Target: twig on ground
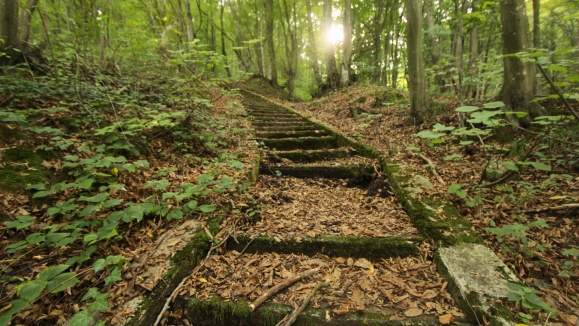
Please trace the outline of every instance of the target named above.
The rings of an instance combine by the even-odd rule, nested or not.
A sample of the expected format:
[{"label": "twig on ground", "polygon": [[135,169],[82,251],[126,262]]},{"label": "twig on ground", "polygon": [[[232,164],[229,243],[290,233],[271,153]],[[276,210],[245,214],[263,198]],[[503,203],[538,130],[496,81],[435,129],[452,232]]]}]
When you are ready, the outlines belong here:
[{"label": "twig on ground", "polygon": [[272,287],[265,292],[252,302],[249,307],[250,311],[253,311],[269,298],[281,290],[286,288],[297,282],[315,274],[320,271],[318,268],[315,268],[302,273],[289,279],[282,283],[276,285]]},{"label": "twig on ground", "polygon": [[[196,274],[204,265],[209,257],[213,251],[219,247],[224,244],[229,236],[229,233],[226,238],[218,244],[214,246],[210,247],[206,257],[193,271],[180,282],[167,299],[153,326],[158,326],[164,314],[168,309],[171,303],[174,299],[180,290],[184,285],[186,281],[190,279],[192,275]],[[204,230],[210,234],[208,229],[206,228]]]},{"label": "twig on ground", "polygon": [[435,165],[430,159],[423,155],[419,153],[415,153],[409,150],[408,153],[419,157],[424,161],[427,163],[433,174],[441,184],[445,184],[444,180],[442,178],[438,173],[435,168]]},{"label": "twig on ground", "polygon": [[579,208],[579,203],[571,203],[569,204],[565,204],[557,206],[553,206],[544,208],[525,210],[513,211],[506,212],[510,214],[512,213],[517,214],[537,213],[555,211],[568,209]]},{"label": "twig on ground", "polygon": [[330,283],[326,281],[318,284],[314,287],[310,293],[305,299],[301,306],[292,313],[289,317],[287,321],[284,325],[285,326],[289,326],[293,324],[297,318],[305,309],[317,291],[322,287],[326,287],[330,285]]},{"label": "twig on ground", "polygon": [[245,251],[249,246],[257,237],[258,236],[255,236],[251,238],[251,239],[243,249],[238,256],[234,258],[234,261],[240,257],[242,256]]}]

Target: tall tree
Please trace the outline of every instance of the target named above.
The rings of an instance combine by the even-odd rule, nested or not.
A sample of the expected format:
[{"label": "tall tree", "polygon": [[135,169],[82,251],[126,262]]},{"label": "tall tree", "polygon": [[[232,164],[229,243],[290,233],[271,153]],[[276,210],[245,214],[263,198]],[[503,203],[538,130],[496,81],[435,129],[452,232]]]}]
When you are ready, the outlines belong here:
[{"label": "tall tree", "polygon": [[519,119],[519,123],[526,127],[530,125],[530,118],[538,116],[542,114],[540,106],[536,103],[531,101],[534,95],[535,69],[533,62],[524,62],[514,54],[527,52],[532,45],[528,21],[526,13],[526,6],[524,0],[504,0],[500,2],[500,13],[502,25],[504,71],[503,76],[504,83],[498,96],[505,104],[505,109],[511,111],[520,111],[529,113],[529,115]]},{"label": "tall tree", "polygon": [[348,85],[350,81],[349,73],[350,67],[350,62],[352,54],[352,34],[353,24],[351,16],[351,4],[350,0],[344,0],[343,34],[343,51],[341,68],[342,78],[342,85]]},{"label": "tall tree", "polygon": [[410,113],[414,124],[421,124],[424,120],[424,114],[430,110],[430,99],[426,77],[422,52],[422,13],[420,0],[405,0],[407,24],[406,32],[408,67],[410,106]]},{"label": "tall tree", "polygon": [[5,52],[9,58],[0,57],[0,64],[12,62],[15,56],[18,52],[14,50],[18,45],[18,0],[0,0],[0,40],[0,52]]},{"label": "tall tree", "polygon": [[540,0],[533,0],[533,47],[537,49],[540,48],[541,44],[540,39]]},{"label": "tall tree", "polygon": [[375,4],[376,5],[376,9],[374,17],[374,27],[372,32],[373,46],[373,59],[372,82],[377,83],[380,77],[381,64],[382,60],[381,45],[381,40],[383,32],[384,26],[384,21],[383,17],[384,9],[384,1],[381,0],[377,0]]},{"label": "tall tree", "polygon": [[268,52],[270,67],[270,83],[274,86],[278,86],[277,68],[275,52],[274,37],[274,19],[273,0],[265,0],[265,8],[266,30],[266,36],[268,48]]},{"label": "tall tree", "polygon": [[299,50],[298,37],[299,32],[297,22],[297,11],[296,0],[293,0],[291,6],[287,5],[288,0],[282,0],[282,6],[283,18],[281,21],[282,30],[284,38],[284,45],[286,57],[284,61],[284,69],[288,79],[288,86],[289,98],[293,100],[295,95],[295,80],[297,75]]},{"label": "tall tree", "polygon": [[336,66],[335,51],[335,47],[330,37],[331,29],[333,24],[332,15],[332,0],[324,0],[323,5],[323,14],[324,46],[324,50],[326,61],[327,84],[330,89],[336,89],[340,87],[340,74],[339,74]]},{"label": "tall tree", "polygon": [[313,13],[312,12],[311,0],[305,0],[306,6],[306,18],[308,29],[308,45],[309,43],[308,51],[312,68],[314,75],[314,79],[317,87],[317,91],[320,92],[323,86],[323,83],[318,62],[317,45],[312,17]]}]

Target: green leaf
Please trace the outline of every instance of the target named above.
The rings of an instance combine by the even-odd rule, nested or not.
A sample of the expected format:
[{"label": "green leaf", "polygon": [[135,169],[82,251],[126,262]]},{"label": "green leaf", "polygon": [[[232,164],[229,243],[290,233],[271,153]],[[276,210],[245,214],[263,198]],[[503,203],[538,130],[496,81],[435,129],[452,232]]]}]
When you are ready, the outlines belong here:
[{"label": "green leaf", "polygon": [[162,194],[162,199],[163,201],[167,199],[175,197],[178,194],[174,192],[167,192]]},{"label": "green leaf", "polygon": [[113,265],[117,264],[122,263],[125,261],[125,257],[121,255],[109,255],[111,256],[107,256],[105,261],[106,265]]},{"label": "green leaf", "polygon": [[449,187],[448,192],[452,194],[457,192],[458,190],[462,188],[462,185],[460,184],[453,184]]},{"label": "green leaf", "polygon": [[93,265],[94,271],[96,273],[103,269],[107,266],[106,262],[104,258],[101,258],[96,261],[95,261]]},{"label": "green leaf", "polygon": [[571,255],[577,257],[579,257],[579,250],[572,248],[573,249],[568,249],[564,251],[563,251],[562,255]]},{"label": "green leaf", "polygon": [[518,171],[520,171],[519,170],[515,163],[514,163],[510,161],[499,161],[498,163],[505,167],[507,170]]},{"label": "green leaf", "polygon": [[421,138],[432,139],[442,137],[446,135],[445,133],[435,133],[431,131],[422,131],[416,134],[413,134],[413,136],[417,136]]},{"label": "green leaf", "polygon": [[174,219],[182,219],[183,217],[183,213],[182,208],[174,208],[166,217],[168,221],[170,221]]},{"label": "green leaf", "polygon": [[120,281],[122,280],[121,274],[121,270],[119,267],[115,267],[109,276],[104,279],[106,285],[107,285],[113,282]]},{"label": "green leaf", "polygon": [[217,208],[213,205],[201,205],[199,208],[201,212],[206,213],[212,212]]},{"label": "green leaf", "polygon": [[198,205],[197,201],[193,200],[189,201],[186,205],[186,207],[190,209],[190,210],[194,210],[196,209]]},{"label": "green leaf", "polygon": [[134,220],[140,221],[143,219],[144,213],[143,209],[144,208],[139,205],[133,205],[123,210],[124,214],[122,218],[123,221],[127,223],[131,222]]},{"label": "green leaf", "polygon": [[454,153],[456,154],[449,155],[444,157],[445,162],[446,161],[458,159],[462,157],[462,155],[460,154]]},{"label": "green leaf", "polygon": [[464,113],[473,112],[479,110],[479,107],[473,106],[462,106],[454,110],[457,112],[460,112]]},{"label": "green leaf", "polygon": [[436,131],[451,131],[455,129],[455,127],[451,126],[445,126],[439,123],[438,123],[434,125],[433,128]]},{"label": "green leaf", "polygon": [[110,199],[112,200],[107,200],[103,203],[103,207],[108,208],[121,204],[123,201],[123,199]]},{"label": "green leaf", "polygon": [[46,241],[50,243],[55,243],[65,238],[71,234],[69,233],[49,233],[44,237],[46,237]]},{"label": "green leaf", "polygon": [[57,276],[50,281],[47,286],[47,290],[54,294],[63,291],[69,287],[80,282],[76,277],[76,272],[70,272],[68,273],[64,273]]},{"label": "green leaf", "polygon": [[99,203],[104,201],[108,198],[109,194],[109,193],[104,192],[106,193],[100,193],[96,195],[91,197],[82,196],[77,200],[81,201],[85,201],[93,203]]},{"label": "green leaf", "polygon": [[520,285],[516,283],[508,282],[507,285],[507,287],[513,291],[516,291],[523,290],[523,286]]},{"label": "green leaf", "polygon": [[533,166],[535,169],[545,171],[551,171],[551,166],[547,165],[543,163],[537,162],[529,162],[531,166]]},{"label": "green leaf", "polygon": [[93,243],[98,240],[98,235],[94,233],[92,233],[84,236],[83,240],[83,244],[89,244]]},{"label": "green leaf", "polygon": [[20,297],[28,302],[32,302],[36,300],[40,295],[47,285],[47,281],[40,280],[36,280],[30,281],[23,283],[19,286],[17,291]]},{"label": "green leaf", "polygon": [[82,310],[74,315],[73,319],[71,323],[71,326],[90,326],[94,319],[90,314],[88,310]]},{"label": "green leaf", "polygon": [[572,82],[579,82],[579,74],[574,74],[576,75],[567,76],[567,81]]},{"label": "green leaf", "polygon": [[523,117],[527,116],[528,113],[524,112],[516,112],[512,111],[514,112],[508,111],[510,112],[505,112],[505,114],[510,115],[515,115],[519,118],[523,118]]},{"label": "green leaf", "polygon": [[459,145],[464,146],[469,145],[473,143],[473,141],[461,141],[459,144]]},{"label": "green leaf", "polygon": [[51,191],[39,191],[35,193],[32,198],[40,198],[49,196],[53,194],[53,192]]},{"label": "green leaf", "polygon": [[550,64],[547,68],[548,70],[555,71],[566,71],[568,70],[564,67],[559,65],[554,64]]},{"label": "green leaf", "polygon": [[506,105],[501,101],[494,101],[496,102],[491,102],[483,104],[483,108],[487,109],[491,109],[500,108]]},{"label": "green leaf", "polygon": [[79,160],[79,157],[76,155],[67,155],[63,157],[65,158],[64,159],[68,160],[69,161],[75,162]]},{"label": "green leaf", "polygon": [[550,228],[549,224],[544,220],[537,220],[530,223],[529,222],[529,226],[534,227]]},{"label": "green leaf", "polygon": [[35,244],[46,241],[45,240],[45,235],[37,232],[35,233],[30,234],[26,237],[26,241],[30,244]]},{"label": "green leaf", "polygon": [[16,217],[17,221],[7,221],[3,224],[5,224],[7,228],[15,228],[18,230],[22,229],[34,224],[34,221],[32,216],[25,216],[21,215]]},{"label": "green leaf", "polygon": [[86,309],[90,312],[99,311],[104,311],[108,309],[109,308],[108,303],[106,299],[107,293],[103,293],[105,294],[99,294],[96,298],[96,300]]},{"label": "green leaf", "polygon": [[95,299],[99,293],[98,289],[94,287],[93,288],[89,288],[89,289],[86,294],[82,297],[81,302],[90,299]]},{"label": "green leaf", "polygon": [[203,175],[199,175],[196,179],[201,183],[206,183],[214,179],[214,176],[209,174],[201,174]]},{"label": "green leaf", "polygon": [[533,293],[528,293],[530,294],[525,295],[525,300],[526,300],[535,306],[542,308],[546,311],[553,311],[553,309],[546,303],[540,299],[537,295]]},{"label": "green leaf", "polygon": [[61,264],[59,265],[45,268],[39,275],[38,273],[37,279],[45,281],[49,281],[66,270],[71,267],[69,265]]},{"label": "green leaf", "polygon": [[13,315],[19,312],[30,304],[28,301],[21,299],[15,299],[17,300],[13,300],[9,303],[13,306],[12,307],[2,314],[0,316],[0,325],[8,325],[10,322]]},{"label": "green leaf", "polygon": [[80,217],[84,217],[89,215],[101,209],[101,206],[99,205],[87,205],[83,210],[78,213],[78,214]]},{"label": "green leaf", "polygon": [[155,191],[156,190],[163,190],[167,188],[167,187],[172,184],[169,181],[165,180],[150,180],[143,185],[146,187],[153,187]]}]

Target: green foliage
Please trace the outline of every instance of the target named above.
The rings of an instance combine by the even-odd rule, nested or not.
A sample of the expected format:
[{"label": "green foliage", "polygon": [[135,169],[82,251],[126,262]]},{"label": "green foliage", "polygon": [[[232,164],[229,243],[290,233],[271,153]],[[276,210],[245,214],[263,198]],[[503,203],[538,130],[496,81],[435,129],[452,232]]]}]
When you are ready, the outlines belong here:
[{"label": "green foliage", "polygon": [[[531,288],[514,283],[509,282],[507,285],[511,291],[508,295],[508,301],[515,302],[520,302],[522,306],[528,309],[533,310],[543,310],[551,314],[555,315],[555,310],[537,296],[537,291]],[[519,312],[519,316],[525,323],[529,323],[532,319],[532,315],[521,312]]]}]

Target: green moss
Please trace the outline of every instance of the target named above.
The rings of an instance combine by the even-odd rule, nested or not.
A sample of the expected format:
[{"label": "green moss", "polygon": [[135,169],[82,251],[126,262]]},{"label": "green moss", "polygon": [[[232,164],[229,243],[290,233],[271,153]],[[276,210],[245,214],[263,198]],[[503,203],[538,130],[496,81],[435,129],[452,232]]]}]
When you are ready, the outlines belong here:
[{"label": "green moss", "polygon": [[29,185],[39,183],[44,183],[50,180],[51,174],[41,163],[47,158],[29,148],[21,147],[6,149],[3,153],[1,161],[3,167],[0,170],[0,188],[9,191],[19,191],[23,190]]},{"label": "green moss", "polygon": [[[249,312],[249,303],[239,299],[234,301],[226,301],[218,297],[211,298],[202,302],[194,298],[178,297],[175,303],[176,309],[183,310],[184,316],[191,324],[201,326],[227,325],[240,326],[253,325],[258,326],[273,326],[294,310],[291,306],[271,303],[267,303],[259,307],[253,312]],[[437,318],[432,315],[425,315],[415,318],[409,318],[402,321],[389,321],[392,315],[369,311],[360,311],[335,317],[331,320],[326,320],[328,308],[307,308],[297,319],[294,325],[303,326],[326,325],[353,326],[361,325],[439,325]],[[456,325],[465,325],[464,321],[457,318],[452,324]]]},{"label": "green moss", "polygon": [[[383,159],[382,164],[383,170],[396,193],[398,200],[402,203],[405,210],[410,217],[415,227],[423,234],[446,246],[458,243],[482,243],[482,241],[472,229],[470,224],[451,203],[445,200],[425,197],[419,199],[415,198],[406,188],[411,186],[412,175],[414,174],[409,171],[402,171],[393,163]],[[442,214],[437,213],[438,207],[443,207]]]},{"label": "green moss", "polygon": [[372,259],[396,257],[406,257],[418,253],[418,246],[425,239],[418,237],[399,237],[377,238],[369,238],[326,236],[302,239],[300,243],[296,243],[295,239],[278,241],[273,238],[266,236],[260,236],[252,241],[249,236],[237,236],[237,242],[231,238],[227,244],[227,249],[240,251],[244,249],[247,253],[266,252],[275,252],[287,254],[299,254],[314,255],[317,253],[322,253],[329,256],[356,257],[363,257],[368,259]]},{"label": "green moss", "polygon": [[321,136],[329,134],[325,131],[311,130],[307,130],[305,131],[297,131],[275,132],[264,132],[256,133],[256,136],[260,138],[277,139],[286,138],[309,137],[316,137]]},{"label": "green moss", "polygon": [[2,123],[0,123],[0,138],[4,140],[22,140],[27,139],[26,135],[25,135],[18,130],[10,127]]},{"label": "green moss", "polygon": [[263,140],[263,142],[268,148],[282,151],[301,150],[313,150],[320,149],[337,148],[338,146],[335,137],[319,137],[313,138],[302,138],[280,139],[271,139]]},{"label": "green moss", "polygon": [[260,167],[260,174],[269,175],[276,175],[278,170],[282,176],[290,176],[300,178],[320,177],[342,179],[354,177],[362,173],[373,173],[374,171],[373,166],[356,166],[352,165],[336,166],[270,166],[264,165]]},{"label": "green moss", "polygon": [[328,159],[341,158],[345,158],[350,156],[354,154],[348,150],[334,150],[330,151],[326,150],[318,150],[320,151],[308,152],[295,151],[293,152],[281,152],[275,153],[277,156],[288,159],[294,162],[307,163],[315,162],[324,160]]}]

